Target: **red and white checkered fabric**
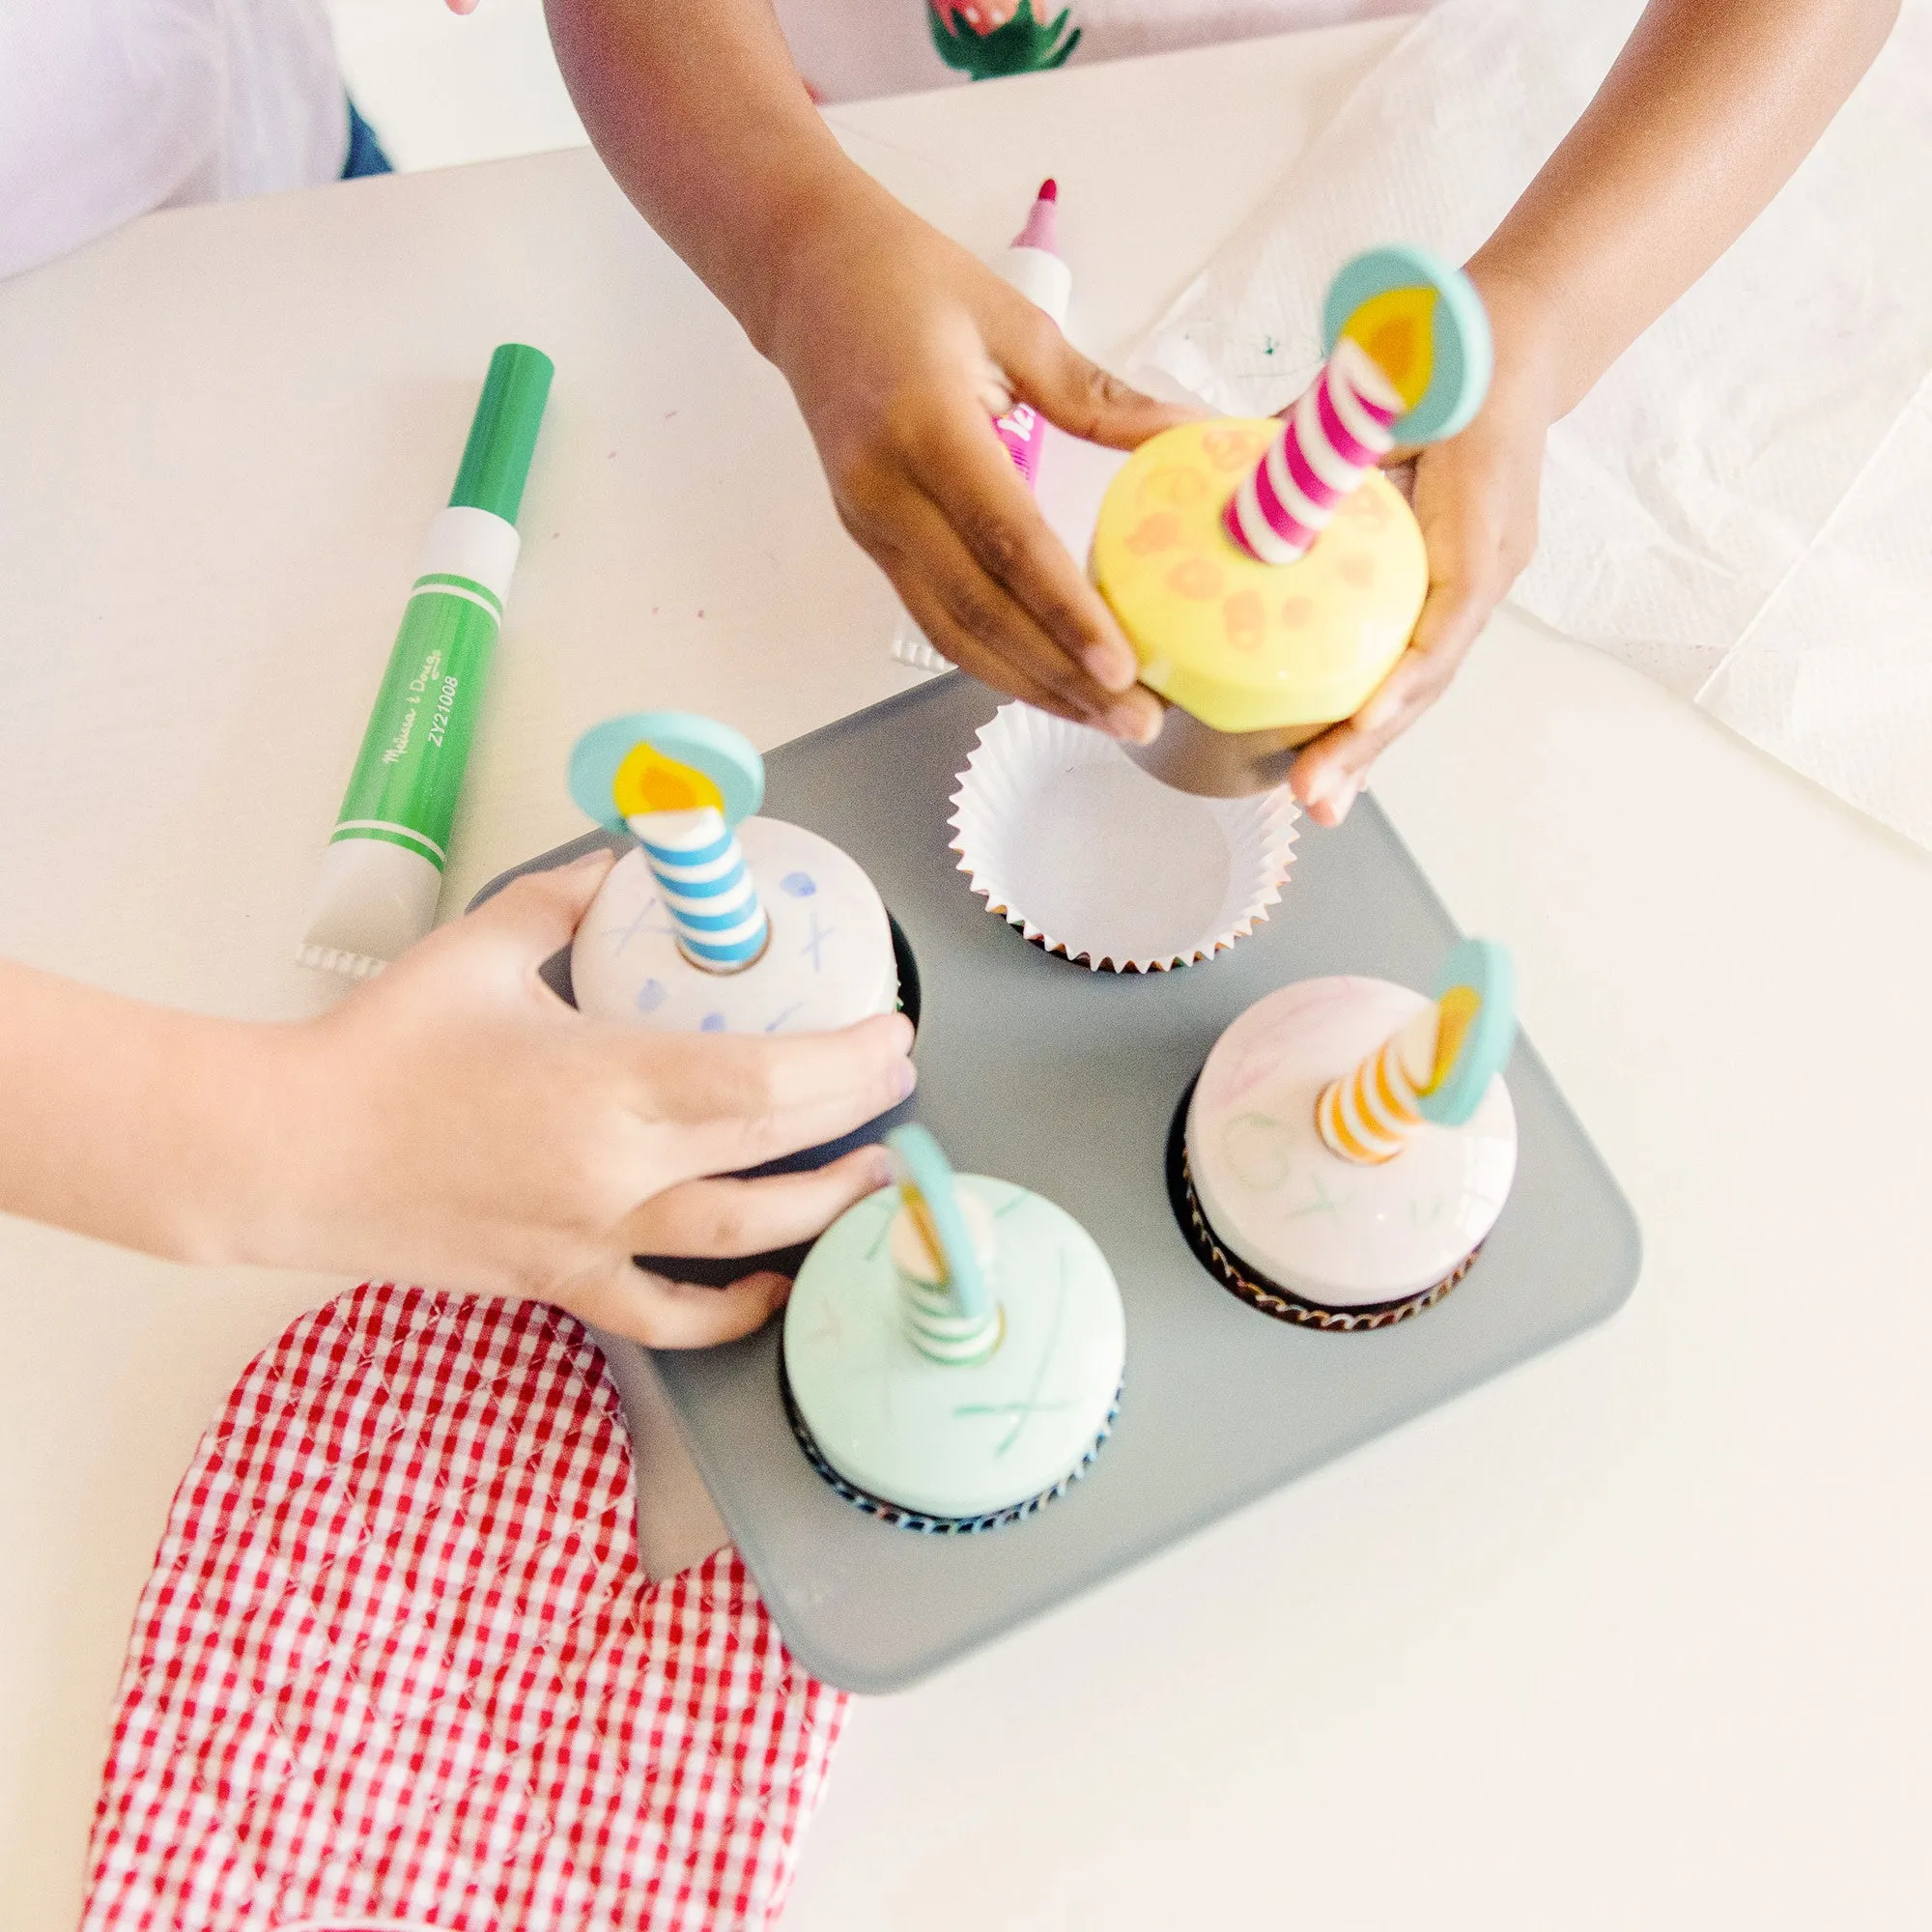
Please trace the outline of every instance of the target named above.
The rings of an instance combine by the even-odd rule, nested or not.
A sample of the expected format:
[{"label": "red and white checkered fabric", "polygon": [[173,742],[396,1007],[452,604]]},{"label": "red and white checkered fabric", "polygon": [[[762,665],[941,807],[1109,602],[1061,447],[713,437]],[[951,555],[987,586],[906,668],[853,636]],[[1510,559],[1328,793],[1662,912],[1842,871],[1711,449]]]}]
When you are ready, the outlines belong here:
[{"label": "red and white checkered fabric", "polygon": [[845,1697],[794,1667],[734,1549],[653,1586],[638,1563],[629,1437],[602,1357],[581,1324],[554,1308],[369,1285],[302,1319],[249,1367],[184,1479],[132,1634],[92,1846],[85,1932],[262,1932],[314,1921],[408,1923],[451,1932],[600,1932],[766,1926],[778,1914],[844,1716]]}]

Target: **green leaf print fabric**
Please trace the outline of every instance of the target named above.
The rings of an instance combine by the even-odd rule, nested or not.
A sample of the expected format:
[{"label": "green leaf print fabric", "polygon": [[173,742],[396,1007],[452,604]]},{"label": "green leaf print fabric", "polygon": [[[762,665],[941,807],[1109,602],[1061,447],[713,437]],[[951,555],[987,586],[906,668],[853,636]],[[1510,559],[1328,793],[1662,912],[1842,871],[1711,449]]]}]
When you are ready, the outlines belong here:
[{"label": "green leaf print fabric", "polygon": [[1065,62],[1081,40],[1081,29],[1069,26],[1071,8],[1065,8],[1048,22],[1036,17],[1031,0],[927,0],[928,20],[935,47],[947,65],[979,79],[1054,69]]},{"label": "green leaf print fabric", "polygon": [[802,75],[814,98],[827,103],[1037,72],[1110,60],[1415,10],[1429,0],[770,0]]}]

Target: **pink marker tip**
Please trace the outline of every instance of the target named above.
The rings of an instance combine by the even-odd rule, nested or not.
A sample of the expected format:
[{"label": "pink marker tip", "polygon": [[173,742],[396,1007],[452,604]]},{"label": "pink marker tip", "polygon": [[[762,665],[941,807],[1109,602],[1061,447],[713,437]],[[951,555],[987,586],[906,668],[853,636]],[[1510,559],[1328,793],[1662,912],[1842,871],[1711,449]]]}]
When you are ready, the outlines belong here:
[{"label": "pink marker tip", "polygon": [[1023,229],[1011,244],[1016,247],[1030,247],[1057,255],[1057,182],[1050,178],[1042,184]]}]

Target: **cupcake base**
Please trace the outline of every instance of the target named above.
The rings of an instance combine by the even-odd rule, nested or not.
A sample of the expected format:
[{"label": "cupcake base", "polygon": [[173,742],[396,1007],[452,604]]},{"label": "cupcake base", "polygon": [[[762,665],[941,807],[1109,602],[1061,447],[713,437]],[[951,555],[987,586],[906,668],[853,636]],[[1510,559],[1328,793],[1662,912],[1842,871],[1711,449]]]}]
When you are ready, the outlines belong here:
[{"label": "cupcake base", "polygon": [[1121,1394],[1118,1388],[1102,1428],[1080,1463],[1054,1485],[1020,1503],[970,1518],[942,1517],[916,1511],[862,1490],[838,1473],[820,1452],[794,1400],[781,1349],[779,1355],[780,1390],[788,1423],[807,1461],[826,1484],[854,1507],[887,1524],[926,1535],[965,1535],[984,1532],[1029,1519],[1065,1492],[1084,1475],[1107,1439],[1118,1417]]},{"label": "cupcake base", "polygon": [[952,800],[952,848],[975,894],[1033,944],[1091,970],[1136,974],[1170,970],[1208,960],[1248,935],[1280,899],[1292,861],[1296,810],[1284,788],[1257,798],[1208,799],[1172,789],[1138,768],[1118,744],[1097,732],[1010,702],[984,725]]},{"label": "cupcake base", "polygon": [[1224,1288],[1250,1306],[1277,1320],[1324,1330],[1360,1331],[1392,1326],[1435,1305],[1466,1275],[1480,1250],[1480,1242],[1448,1274],[1420,1291],[1395,1300],[1344,1307],[1322,1304],[1303,1297],[1241,1263],[1221,1244],[1206,1216],[1190,1178],[1186,1147],[1186,1123],[1195,1085],[1191,1082],[1177,1109],[1169,1138],[1166,1167],[1171,1206],[1185,1239],[1208,1272]]},{"label": "cupcake base", "polygon": [[1100,1248],[1069,1214],[1028,1189],[981,1175],[954,1176],[956,1194],[985,1223],[990,1246],[982,1266],[987,1301],[999,1311],[998,1340],[987,1353],[953,1363],[924,1352],[909,1321],[906,1286],[894,1256],[893,1230],[905,1209],[897,1188],[883,1188],[847,1210],[820,1238],[799,1271],[784,1318],[781,1392],[795,1435],[819,1474],[861,1511],[925,1534],[973,1532],[1022,1520],[1064,1492],[1088,1466],[1114,1426],[1125,1367],[1124,1317],[1117,1284]]}]

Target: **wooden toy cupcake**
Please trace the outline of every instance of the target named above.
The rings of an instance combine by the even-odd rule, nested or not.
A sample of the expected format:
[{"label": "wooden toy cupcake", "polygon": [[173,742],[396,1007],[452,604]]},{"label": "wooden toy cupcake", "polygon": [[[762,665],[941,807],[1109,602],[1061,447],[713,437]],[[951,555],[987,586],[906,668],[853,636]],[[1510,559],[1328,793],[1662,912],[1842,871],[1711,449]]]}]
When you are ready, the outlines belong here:
[{"label": "wooden toy cupcake", "polygon": [[742,734],[708,719],[668,711],[614,718],[585,733],[573,752],[569,783],[576,803],[607,830],[631,832],[639,843],[617,863],[579,929],[571,955],[576,1003],[587,1013],[663,1031],[780,1033],[833,1030],[895,1008],[899,977],[889,916],[866,872],[838,846],[802,827],[754,815],[763,797],[763,759]]},{"label": "wooden toy cupcake", "polygon": [[1247,796],[1284,782],[1294,749],[1359,708],[1406,649],[1429,586],[1424,540],[1406,502],[1376,467],[1392,449],[1451,436],[1471,418],[1486,392],[1492,352],[1485,313],[1467,278],[1418,248],[1386,248],[1350,261],[1330,289],[1323,320],[1328,361],[1285,421],[1228,419],[1183,424],[1144,443],[1115,478],[1102,503],[1091,555],[1092,576],[1141,659],[1141,680],[1170,705],[1160,737],[1131,754],[1163,781],[1208,796]]},{"label": "wooden toy cupcake", "polygon": [[927,1130],[911,1124],[888,1136],[899,1181],[849,1209],[816,1243],[799,1271],[785,1317],[781,1367],[782,1396],[798,1441],[820,1475],[856,1507],[894,1524],[932,1534],[983,1531],[1033,1515],[1083,1474],[1109,1434],[1118,1409],[1124,1357],[1124,1320],[1116,1279],[1096,1243],[1067,1213],[1037,1194],[984,1176],[954,1176]]},{"label": "wooden toy cupcake", "polygon": [[1449,955],[1432,1001],[1389,981],[1356,977],[1314,979],[1286,986],[1248,1009],[1218,1038],[1188,1099],[1176,1151],[1177,1207],[1195,1251],[1227,1289],[1276,1319],[1327,1328],[1380,1328],[1430,1308],[1462,1279],[1502,1209],[1515,1174],[1518,1129],[1501,1069],[1515,1042],[1513,976],[1507,952],[1488,942],[1466,941]]}]

